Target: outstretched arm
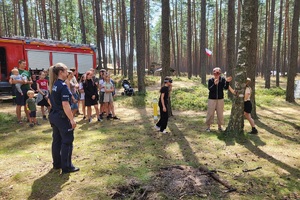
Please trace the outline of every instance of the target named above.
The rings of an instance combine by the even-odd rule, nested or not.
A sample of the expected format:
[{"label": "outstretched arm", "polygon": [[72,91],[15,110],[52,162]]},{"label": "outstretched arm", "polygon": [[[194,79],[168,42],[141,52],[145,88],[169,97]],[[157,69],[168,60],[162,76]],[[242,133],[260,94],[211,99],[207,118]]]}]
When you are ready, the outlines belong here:
[{"label": "outstretched arm", "polygon": [[231,93],[235,95],[236,95],[236,91],[229,85],[229,88],[228,88]]}]

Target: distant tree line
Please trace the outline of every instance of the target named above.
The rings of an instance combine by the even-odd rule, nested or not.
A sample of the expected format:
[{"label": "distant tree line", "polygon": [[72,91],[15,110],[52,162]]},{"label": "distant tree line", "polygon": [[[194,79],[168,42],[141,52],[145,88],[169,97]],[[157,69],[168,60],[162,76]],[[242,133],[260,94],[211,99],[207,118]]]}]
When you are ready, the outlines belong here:
[{"label": "distant tree line", "polygon": [[[150,69],[152,63],[162,64],[164,76],[169,74],[169,67],[175,68],[177,77],[182,73],[187,73],[188,77],[197,76],[201,77],[201,82],[205,83],[205,75],[210,73],[212,68],[218,67],[230,74],[234,74],[234,70],[238,62],[239,48],[242,26],[242,17],[246,0],[148,0],[15,0],[0,0],[0,37],[19,36],[34,37],[78,43],[94,43],[98,48],[98,63],[101,68],[107,68],[107,63],[112,63],[115,74],[120,73],[132,80],[134,67],[138,67],[140,75],[144,75],[144,69]],[[299,19],[296,8],[299,0],[259,0],[257,8],[256,32],[251,34],[257,34],[257,40],[248,42],[256,42],[255,52],[249,52],[251,56],[256,56],[255,63],[251,63],[248,73],[265,77],[265,88],[271,88],[270,76],[276,74],[276,87],[280,86],[279,73],[283,76],[290,73],[293,82],[296,74],[299,70],[299,54],[295,55],[295,51],[299,49]],[[213,51],[211,56],[205,55],[205,47]]]}]

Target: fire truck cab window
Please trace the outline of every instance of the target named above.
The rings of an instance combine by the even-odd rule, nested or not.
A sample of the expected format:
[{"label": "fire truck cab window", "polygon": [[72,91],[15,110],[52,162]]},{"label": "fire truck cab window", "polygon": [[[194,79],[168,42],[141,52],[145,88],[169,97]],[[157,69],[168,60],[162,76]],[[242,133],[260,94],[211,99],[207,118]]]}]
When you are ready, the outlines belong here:
[{"label": "fire truck cab window", "polygon": [[0,47],[0,72],[1,74],[0,81],[7,81],[7,73],[6,58],[6,51],[4,47]]}]

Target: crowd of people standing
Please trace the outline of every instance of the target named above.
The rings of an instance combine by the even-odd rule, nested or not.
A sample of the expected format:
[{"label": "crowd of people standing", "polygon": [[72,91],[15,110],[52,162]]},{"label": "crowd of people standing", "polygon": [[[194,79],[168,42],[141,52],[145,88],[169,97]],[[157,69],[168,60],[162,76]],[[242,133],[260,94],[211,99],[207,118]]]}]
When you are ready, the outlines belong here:
[{"label": "crowd of people standing", "polygon": [[[36,117],[36,104],[41,106],[42,115],[44,120],[48,120],[45,113],[45,106],[49,112],[49,121],[51,125],[53,133],[52,149],[53,169],[61,169],[63,173],[67,173],[79,171],[79,169],[72,164],[72,156],[74,136],[74,130],[76,126],[75,116],[79,114],[79,108],[81,108],[83,119],[88,121],[88,123],[92,123],[92,107],[94,108],[97,121],[102,121],[106,115],[107,120],[112,119],[119,119],[115,114],[113,101],[115,92],[115,85],[108,72],[102,69],[99,74],[99,78],[96,78],[94,69],[92,68],[81,76],[78,83],[76,76],[76,70],[72,69],[68,70],[67,66],[62,63],[58,63],[49,68],[49,77],[47,72],[41,71],[37,80],[35,76],[31,76],[30,72],[26,70],[26,64],[25,60],[19,60],[19,69],[13,69],[9,82],[16,86],[16,111],[18,123],[22,124],[21,115],[21,107],[24,106],[24,111],[31,127],[38,124]],[[214,113],[217,112],[218,124],[218,130],[223,131],[224,119],[223,115],[224,105],[224,94],[223,90],[229,89],[235,95],[235,90],[229,86],[229,82],[233,79],[230,77],[221,77],[221,68],[214,68],[213,73],[214,76],[208,80],[208,87],[209,91],[208,106],[206,121],[207,126],[206,131],[210,132],[210,127],[214,120]],[[160,90],[159,106],[160,110],[160,119],[155,126],[156,130],[162,133],[167,133],[169,99],[172,91],[172,78],[166,77],[163,85]],[[245,94],[245,108],[244,113],[252,128],[251,134],[255,134],[258,132],[250,115],[252,107],[250,100],[251,92],[249,85],[250,79],[247,78]],[[36,100],[33,98],[36,91],[38,94]]]},{"label": "crowd of people standing", "polygon": [[[87,120],[87,122],[91,123],[93,118],[92,108],[94,108],[97,120],[98,121],[102,121],[105,114],[107,119],[119,119],[115,114],[113,103],[113,98],[115,91],[114,81],[110,77],[110,73],[104,69],[100,70],[99,78],[96,78],[94,69],[92,68],[88,71],[80,76],[77,81],[77,74],[75,68],[72,68],[67,71],[67,76],[65,82],[72,95],[71,98],[71,109],[73,116],[83,115],[83,120]],[[29,98],[27,94],[29,90],[33,92],[36,105],[40,107],[43,120],[47,120],[47,111],[50,112],[49,91],[49,70],[40,71],[39,74],[31,74],[29,71],[25,70],[26,66],[26,60],[19,60],[19,67],[12,70],[12,74],[9,82],[14,85],[16,97],[15,99],[17,119],[19,124],[23,123],[21,116],[21,107],[24,106],[24,113],[26,114],[27,122],[31,122],[28,108],[26,108],[26,100]],[[36,123],[31,123],[30,126],[39,124],[38,122]]]}]

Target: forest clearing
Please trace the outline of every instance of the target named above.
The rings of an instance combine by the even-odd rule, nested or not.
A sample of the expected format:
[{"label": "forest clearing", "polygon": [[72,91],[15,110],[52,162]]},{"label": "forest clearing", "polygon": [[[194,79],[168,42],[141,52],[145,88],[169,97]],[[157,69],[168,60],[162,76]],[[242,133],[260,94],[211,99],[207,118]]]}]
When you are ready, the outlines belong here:
[{"label": "forest clearing", "polygon": [[[82,169],[78,173],[59,175],[59,171],[52,169],[51,146],[51,128],[48,121],[41,121],[42,125],[30,129],[27,123],[21,126],[15,124],[14,106],[9,103],[0,103],[0,161],[0,199],[300,199],[300,193],[300,144],[299,101],[295,104],[287,103],[284,99],[284,90],[279,88],[262,89],[263,80],[258,78],[256,82],[257,87],[256,91],[257,113],[259,118],[256,122],[259,133],[255,136],[247,133],[250,127],[245,120],[245,134],[237,135],[217,131],[217,125],[213,126],[211,132],[205,132],[205,119],[206,115],[205,106],[207,98],[207,88],[199,83],[199,79],[174,78],[174,89],[172,97],[173,115],[168,124],[169,134],[161,134],[154,131],[151,100],[159,95],[159,78],[151,78],[151,85],[147,86],[147,96],[118,96],[115,102],[116,112],[120,120],[87,123],[81,119],[80,114],[76,120],[78,125],[75,131],[73,158],[74,164]],[[231,101],[226,98],[225,112],[226,124],[230,115]],[[204,108],[187,109],[183,107],[198,103],[199,98],[203,104]],[[222,184],[212,177],[219,179]],[[182,100],[181,95],[187,97]]]}]

